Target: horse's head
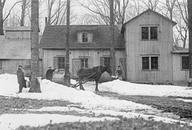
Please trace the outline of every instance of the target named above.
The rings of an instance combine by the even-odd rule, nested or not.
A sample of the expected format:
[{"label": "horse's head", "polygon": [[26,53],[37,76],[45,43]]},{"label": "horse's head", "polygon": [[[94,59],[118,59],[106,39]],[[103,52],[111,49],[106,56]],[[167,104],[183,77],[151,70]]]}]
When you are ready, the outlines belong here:
[{"label": "horse's head", "polygon": [[110,66],[101,66],[101,71],[102,73],[106,71],[110,74],[112,73],[111,68]]}]

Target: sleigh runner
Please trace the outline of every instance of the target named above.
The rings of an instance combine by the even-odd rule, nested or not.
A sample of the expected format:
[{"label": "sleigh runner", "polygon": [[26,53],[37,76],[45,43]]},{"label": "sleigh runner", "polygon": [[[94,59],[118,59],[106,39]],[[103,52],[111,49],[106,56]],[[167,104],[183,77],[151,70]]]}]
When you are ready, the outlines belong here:
[{"label": "sleigh runner", "polygon": [[78,80],[80,81],[75,84],[70,86],[73,88],[75,88],[81,85],[78,83],[81,82],[83,84],[87,82],[90,77],[95,75],[96,73],[96,72],[92,74],[91,74],[83,79],[82,80]]}]

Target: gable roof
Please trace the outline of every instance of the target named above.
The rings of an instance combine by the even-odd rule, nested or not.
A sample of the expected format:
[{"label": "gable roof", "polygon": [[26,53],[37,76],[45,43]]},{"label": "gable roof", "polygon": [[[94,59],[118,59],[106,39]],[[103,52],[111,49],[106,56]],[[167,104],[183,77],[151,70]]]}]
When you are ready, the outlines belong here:
[{"label": "gable roof", "polygon": [[148,9],[146,10],[140,14],[134,17],[128,21],[123,24],[122,28],[121,33],[125,31],[124,30],[125,25],[131,22],[136,19],[142,15],[146,13],[153,13],[159,16],[160,17],[161,17],[166,20],[170,22],[174,25],[178,24],[177,23],[167,17],[166,17],[159,13],[150,9]]},{"label": "gable roof", "polygon": [[176,46],[174,46],[173,49],[172,54],[189,54],[189,48],[183,48]]},{"label": "gable roof", "polygon": [[174,24],[173,25],[177,24],[177,23],[167,17],[166,17],[159,13],[150,9],[147,9],[147,10],[138,15],[134,17],[128,21],[123,24],[126,24],[130,22],[137,18],[146,13],[151,13],[151,12],[157,15],[170,22]]},{"label": "gable roof", "polygon": [[[76,49],[80,50],[89,49],[110,49],[110,26],[108,25],[70,25],[70,34],[69,43],[70,49]],[[66,47],[66,36],[67,26],[65,25],[47,25],[44,30],[42,38],[40,42],[40,47],[43,49],[65,49]],[[115,49],[125,49],[125,42],[123,36],[120,32],[116,26],[115,26],[114,32],[115,30],[115,39],[114,41],[115,45]],[[93,42],[89,43],[79,43],[77,37],[77,33],[80,32],[84,32],[82,31],[92,32],[93,34]]]}]

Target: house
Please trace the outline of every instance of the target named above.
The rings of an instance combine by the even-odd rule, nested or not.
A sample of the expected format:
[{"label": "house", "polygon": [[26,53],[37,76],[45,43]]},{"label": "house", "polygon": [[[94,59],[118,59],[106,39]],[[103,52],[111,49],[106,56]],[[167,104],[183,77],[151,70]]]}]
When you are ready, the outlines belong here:
[{"label": "house", "polygon": [[[18,66],[18,65],[22,65],[26,71],[30,70],[31,52],[31,42],[30,37],[31,31],[31,27],[21,26],[23,27],[6,27],[5,30],[5,35],[0,36],[0,73],[5,73],[16,74],[16,73]],[[26,73],[28,77],[30,75]],[[41,62],[40,65],[41,67]]]},{"label": "house", "polygon": [[172,55],[173,47],[173,26],[177,23],[152,10],[148,9],[139,15],[133,18],[124,24],[121,32],[124,34],[126,50],[126,57],[127,79],[128,81],[137,82],[168,83],[172,83],[175,79],[176,73],[173,73],[173,69],[175,64],[173,61],[173,53]]},{"label": "house", "polygon": [[[110,26],[108,25],[70,25],[69,44],[70,53],[69,60],[70,67],[69,68],[71,75],[72,78],[77,78],[77,71],[81,68],[85,67],[86,68],[90,68],[94,66],[103,65],[109,65],[110,63]],[[66,44],[66,36],[67,26],[63,25],[46,25],[45,29],[43,33],[42,38],[40,42],[40,46],[42,50],[42,58],[43,74],[44,76],[47,70],[50,66],[54,68],[56,68],[62,71],[65,67],[65,62],[66,50],[65,52]],[[118,65],[121,65],[123,69],[125,75],[125,65],[126,67],[125,60],[125,44],[123,36],[120,32],[116,26],[114,30],[115,34],[115,42],[114,40],[115,46],[116,67],[116,69]]]}]

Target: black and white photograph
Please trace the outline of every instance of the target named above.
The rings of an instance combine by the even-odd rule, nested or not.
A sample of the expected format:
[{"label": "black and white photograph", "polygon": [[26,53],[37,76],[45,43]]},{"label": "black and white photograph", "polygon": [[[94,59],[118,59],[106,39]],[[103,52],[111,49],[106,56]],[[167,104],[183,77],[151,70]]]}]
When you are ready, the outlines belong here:
[{"label": "black and white photograph", "polygon": [[0,130],[192,130],[192,0],[0,0]]}]

